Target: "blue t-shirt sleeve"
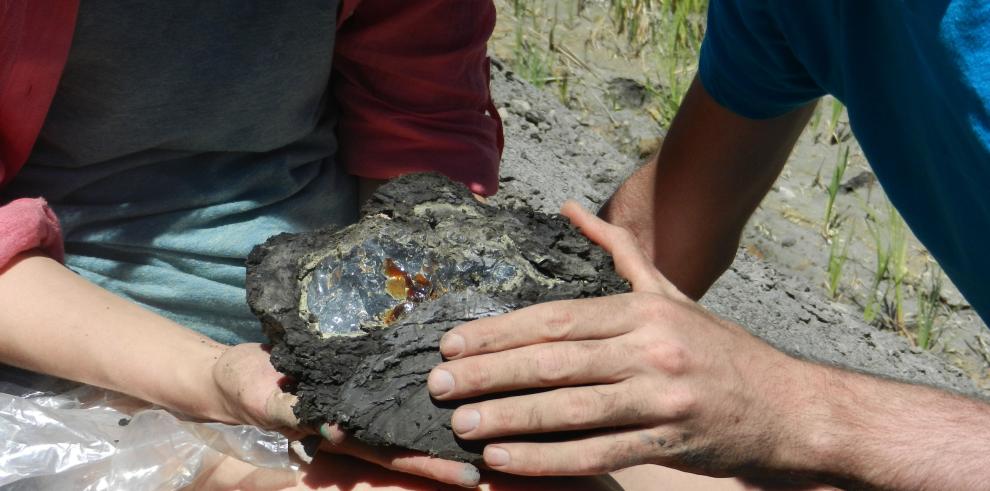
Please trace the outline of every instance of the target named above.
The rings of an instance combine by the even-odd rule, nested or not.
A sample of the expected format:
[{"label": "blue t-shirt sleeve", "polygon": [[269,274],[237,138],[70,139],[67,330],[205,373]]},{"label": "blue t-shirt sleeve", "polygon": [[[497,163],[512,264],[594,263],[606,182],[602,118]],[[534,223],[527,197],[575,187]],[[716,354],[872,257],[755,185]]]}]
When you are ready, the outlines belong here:
[{"label": "blue t-shirt sleeve", "polygon": [[783,114],[823,95],[824,91],[813,79],[794,53],[778,26],[777,21],[768,10],[765,1],[743,0],[711,0],[708,12],[708,24],[700,55],[699,76],[702,83],[711,96],[722,106],[742,116],[755,119],[765,119]]}]

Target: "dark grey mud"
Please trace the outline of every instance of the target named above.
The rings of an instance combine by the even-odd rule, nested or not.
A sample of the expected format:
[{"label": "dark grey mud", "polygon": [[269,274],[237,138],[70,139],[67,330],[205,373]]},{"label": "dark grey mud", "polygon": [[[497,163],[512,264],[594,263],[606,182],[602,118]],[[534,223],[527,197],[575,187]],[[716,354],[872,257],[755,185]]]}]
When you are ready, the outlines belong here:
[{"label": "dark grey mud", "polygon": [[520,208],[487,206],[477,202],[464,187],[437,175],[421,174],[400,178],[382,187],[362,211],[361,222],[343,229],[274,237],[254,250],[248,261],[248,299],[271,341],[274,367],[293,378],[299,402],[295,412],[303,424],[317,425],[325,421],[337,422],[359,440],[375,445],[395,445],[457,460],[477,461],[481,446],[456,440],[449,426],[453,405],[431,400],[425,385],[427,373],[441,361],[437,343],[444,332],[466,321],[502,313],[540,302],[605,295],[627,290],[629,285],[615,274],[610,258],[560,217]]}]

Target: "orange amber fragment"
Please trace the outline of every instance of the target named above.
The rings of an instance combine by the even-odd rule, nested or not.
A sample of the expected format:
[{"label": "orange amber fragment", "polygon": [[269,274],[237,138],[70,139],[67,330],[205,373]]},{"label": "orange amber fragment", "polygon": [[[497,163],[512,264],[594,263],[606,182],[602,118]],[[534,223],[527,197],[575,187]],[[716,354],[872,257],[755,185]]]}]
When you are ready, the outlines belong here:
[{"label": "orange amber fragment", "polygon": [[386,312],[383,318],[383,322],[385,325],[389,325],[396,321],[403,315],[413,310],[413,304],[409,302],[403,302]]},{"label": "orange amber fragment", "polygon": [[432,282],[423,273],[419,272],[412,276],[400,266],[392,258],[386,258],[383,265],[383,273],[386,277],[385,286],[386,291],[392,298],[401,302],[383,316],[383,321],[387,326],[406,313],[410,312],[415,304],[432,298],[434,292]]},{"label": "orange amber fragment", "polygon": [[429,288],[431,286],[431,282],[426,277],[423,273],[417,273],[414,278],[414,281],[417,287],[425,288]]},{"label": "orange amber fragment", "polygon": [[385,286],[387,293],[396,300],[405,300],[407,296],[407,291],[405,283],[402,279],[388,278],[386,281]]},{"label": "orange amber fragment", "polygon": [[383,272],[386,277],[385,288],[387,293],[396,300],[407,300],[409,288],[411,281],[407,272],[390,258],[386,258],[383,265]]}]

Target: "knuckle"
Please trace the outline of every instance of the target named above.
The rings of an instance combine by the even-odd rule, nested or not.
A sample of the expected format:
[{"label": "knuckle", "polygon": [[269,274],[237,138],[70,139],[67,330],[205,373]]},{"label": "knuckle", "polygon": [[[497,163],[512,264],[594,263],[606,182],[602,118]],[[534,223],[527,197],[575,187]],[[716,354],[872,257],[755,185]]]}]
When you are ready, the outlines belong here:
[{"label": "knuckle", "polygon": [[659,431],[654,429],[641,431],[638,436],[641,443],[638,453],[650,460],[660,459],[662,461],[667,461],[676,454],[677,450],[678,442],[677,438],[669,434],[669,431]]},{"label": "knuckle", "polygon": [[428,460],[424,458],[413,458],[409,459],[404,459],[393,464],[393,470],[405,473],[438,480],[442,481],[444,476],[443,473],[431,466]]},{"label": "knuckle", "polygon": [[458,374],[464,381],[459,388],[455,382],[455,391],[460,392],[467,392],[486,389],[492,387],[494,380],[493,374],[483,363],[468,363]]},{"label": "knuckle", "polygon": [[510,431],[519,427],[521,421],[532,422],[534,417],[535,408],[528,408],[524,411],[520,411],[506,406],[502,404],[493,404],[492,406],[480,410],[482,414],[482,423],[479,428],[489,432]]},{"label": "knuckle", "polygon": [[684,419],[695,413],[698,404],[697,399],[692,391],[684,389],[668,389],[661,397],[660,406],[666,417],[679,420]]},{"label": "knuckle", "polygon": [[393,468],[408,473],[425,477],[437,477],[433,471],[434,469],[428,465],[426,459],[407,459],[401,460],[393,461]]},{"label": "knuckle", "polygon": [[559,341],[568,339],[573,331],[575,320],[573,312],[566,307],[567,302],[561,302],[554,305],[548,309],[547,316],[543,322],[544,336],[544,341]]},{"label": "knuckle", "polygon": [[545,385],[551,385],[567,381],[573,371],[573,360],[569,350],[556,346],[551,346],[544,350],[536,359],[536,372],[539,382]]},{"label": "knuckle", "polygon": [[664,296],[652,293],[644,292],[633,293],[636,310],[636,314],[643,320],[647,321],[668,316],[670,308],[669,302]]},{"label": "knuckle", "polygon": [[689,370],[691,363],[689,350],[679,343],[670,341],[655,341],[644,347],[642,353],[645,358],[644,362],[650,367],[672,376],[678,376],[683,375]]},{"label": "knuckle", "polygon": [[[526,411],[526,429],[540,429],[544,428],[545,422],[544,414],[538,406],[529,406]],[[509,421],[513,420],[513,416],[506,414],[506,420]]]},{"label": "knuckle", "polygon": [[601,391],[593,401],[597,409],[600,419],[616,421],[620,424],[626,424],[640,421],[644,415],[642,404],[635,402],[642,396],[635,396],[625,389],[629,386],[624,386],[619,390]]},{"label": "knuckle", "polygon": [[592,417],[594,404],[590,398],[578,392],[574,392],[566,398],[560,410],[565,423],[571,426],[579,426],[588,422]]}]

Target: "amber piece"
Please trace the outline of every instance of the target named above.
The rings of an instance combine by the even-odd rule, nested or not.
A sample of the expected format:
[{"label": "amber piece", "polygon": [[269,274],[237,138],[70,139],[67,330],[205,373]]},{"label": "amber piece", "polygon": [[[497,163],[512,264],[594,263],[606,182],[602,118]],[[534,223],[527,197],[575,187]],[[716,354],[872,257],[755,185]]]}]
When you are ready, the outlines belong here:
[{"label": "amber piece", "polygon": [[383,265],[383,272],[386,277],[385,288],[387,293],[396,300],[407,300],[410,288],[412,282],[407,272],[391,258],[386,258]]},{"label": "amber piece", "polygon": [[386,278],[385,289],[389,295],[396,300],[405,300],[407,297],[407,290],[404,279],[399,278]]},{"label": "amber piece", "polygon": [[430,288],[431,284],[428,278],[422,273],[417,273],[413,279],[417,287],[426,288]]},{"label": "amber piece", "polygon": [[413,278],[411,282],[413,284],[411,288],[408,289],[407,296],[407,300],[415,302],[421,302],[431,298],[432,296],[433,288],[432,284],[426,276],[421,273],[417,273]]},{"label": "amber piece", "polygon": [[393,323],[402,316],[412,311],[414,306],[409,302],[403,302],[386,312],[382,319],[385,325],[389,325]]},{"label": "amber piece", "polygon": [[416,304],[433,298],[434,290],[432,282],[425,274],[421,272],[411,275],[391,258],[386,258],[383,263],[383,273],[386,277],[385,290],[391,297],[402,302],[390,310],[383,316],[383,320],[386,325],[390,324],[406,313],[410,312]]}]

